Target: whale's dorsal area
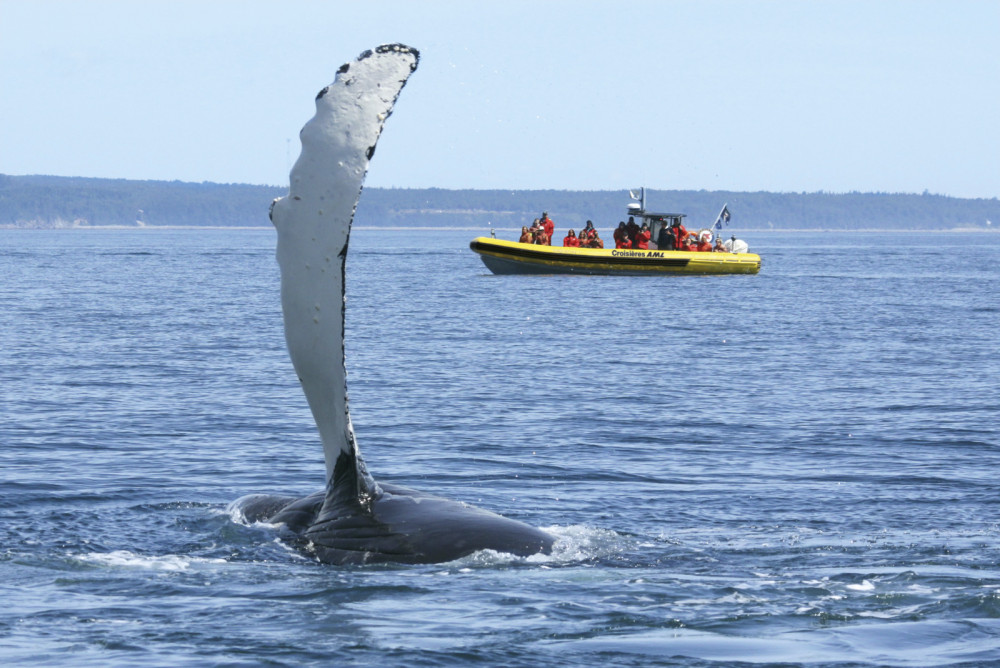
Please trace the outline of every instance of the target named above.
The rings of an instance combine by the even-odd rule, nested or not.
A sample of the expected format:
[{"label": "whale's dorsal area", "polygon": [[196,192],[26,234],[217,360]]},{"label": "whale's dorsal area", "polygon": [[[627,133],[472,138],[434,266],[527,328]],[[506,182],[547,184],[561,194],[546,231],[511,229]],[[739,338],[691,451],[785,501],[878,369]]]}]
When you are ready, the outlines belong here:
[{"label": "whale's dorsal area", "polygon": [[289,194],[273,202],[270,215],[277,232],[277,257],[281,272],[281,296],[287,346],[322,440],[326,467],[326,488],[302,499],[259,495],[241,498],[236,504],[247,520],[280,523],[298,535],[320,561],[339,564],[390,561],[417,563],[446,562],[485,548],[525,556],[551,550],[553,537],[528,525],[464,504],[394,485],[376,483],[365,468],[350,419],[344,361],[345,271],[351,225],[365,176],[379,136],[401,90],[418,64],[420,54],[409,46],[384,45],[341,67],[333,83],[316,96],[316,114],[301,130],[302,151],[291,172]]}]

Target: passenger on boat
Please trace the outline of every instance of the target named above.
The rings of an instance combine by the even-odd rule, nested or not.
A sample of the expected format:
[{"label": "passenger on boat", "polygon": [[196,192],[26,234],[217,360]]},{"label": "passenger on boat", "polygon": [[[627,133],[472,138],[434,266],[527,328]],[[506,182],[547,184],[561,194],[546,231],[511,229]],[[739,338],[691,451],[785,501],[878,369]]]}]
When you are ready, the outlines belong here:
[{"label": "passenger on boat", "polygon": [[708,235],[706,235],[701,237],[697,243],[692,249],[693,250],[699,252],[712,252],[713,248]]},{"label": "passenger on boat", "polygon": [[[542,212],[541,224],[548,239],[551,240],[552,237],[554,233],[554,223],[549,217],[547,212]],[[545,245],[550,245],[551,241],[550,242]]]},{"label": "passenger on boat", "polygon": [[595,248],[604,249],[604,242],[599,236],[596,230],[593,230],[593,235],[589,238],[588,247],[591,248]]},{"label": "passenger on boat", "polygon": [[721,238],[716,238],[715,243],[713,250],[715,252],[730,252],[725,246]]},{"label": "passenger on boat", "polygon": [[649,242],[651,238],[651,233],[646,223],[643,223],[642,227],[638,231],[635,236],[633,247],[644,250],[649,249]]},{"label": "passenger on boat", "polygon": [[613,237],[617,248],[623,237],[627,237],[627,232],[626,225],[624,221],[620,221],[618,227],[614,230]]},{"label": "passenger on boat", "polygon": [[519,243],[525,243],[530,244],[533,240],[532,234],[527,226],[522,226],[521,235],[519,239]]},{"label": "passenger on boat", "polygon": [[577,238],[573,229],[569,229],[567,236],[563,240],[563,247],[579,247],[581,241]]},{"label": "passenger on boat", "polygon": [[687,250],[687,238],[689,233],[680,222],[679,220],[675,219],[673,223],[673,232],[675,240],[675,250]]},{"label": "passenger on boat", "polygon": [[540,228],[535,232],[533,242],[536,245],[551,245],[551,241],[549,237],[546,233],[544,228]]},{"label": "passenger on boat", "polygon": [[587,220],[584,228],[581,232],[579,236],[581,240],[581,245],[583,245],[583,240],[586,239],[588,240],[592,238],[596,235],[596,231],[591,220]]},{"label": "passenger on boat", "polygon": [[632,244],[626,233],[622,235],[615,238],[615,249],[632,249]]},{"label": "passenger on boat", "polygon": [[640,230],[640,226],[634,222],[634,217],[630,216],[627,225],[626,223],[626,228],[629,239],[632,241],[633,247],[636,246],[637,236]]},{"label": "passenger on boat", "polygon": [[535,243],[535,240],[542,231],[541,220],[536,218],[533,222],[529,229],[531,235],[531,239],[530,243]]},{"label": "passenger on boat", "polygon": [[674,235],[671,227],[665,224],[663,224],[659,232],[656,243],[659,250],[672,250],[676,247]]}]

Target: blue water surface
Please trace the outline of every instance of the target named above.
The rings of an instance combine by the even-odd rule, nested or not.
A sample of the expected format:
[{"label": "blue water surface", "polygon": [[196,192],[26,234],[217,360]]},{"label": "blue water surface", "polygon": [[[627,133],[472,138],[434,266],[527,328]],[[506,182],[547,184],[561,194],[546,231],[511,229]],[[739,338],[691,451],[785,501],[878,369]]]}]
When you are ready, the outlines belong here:
[{"label": "blue water surface", "polygon": [[275,527],[239,523],[227,505],[248,492],[307,494],[323,486],[322,448],[284,347],[272,230],[96,230],[0,231],[0,661],[5,665],[135,666],[214,665],[466,666],[471,665],[994,665],[1000,662],[1000,269],[1000,235],[979,233],[747,233],[764,264],[757,276],[677,277],[491,276],[467,246],[475,231],[355,230],[348,265],[347,349],[352,414],[362,451],[375,478],[466,501],[545,528],[558,537],[554,555],[521,559],[486,553],[442,565],[337,567],[317,563],[288,545]]}]

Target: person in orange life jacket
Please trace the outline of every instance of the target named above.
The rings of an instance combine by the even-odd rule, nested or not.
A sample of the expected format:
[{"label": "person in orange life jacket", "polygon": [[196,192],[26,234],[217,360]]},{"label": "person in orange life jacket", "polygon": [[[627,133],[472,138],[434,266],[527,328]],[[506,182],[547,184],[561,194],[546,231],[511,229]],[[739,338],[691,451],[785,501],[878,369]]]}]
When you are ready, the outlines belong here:
[{"label": "person in orange life jacket", "polygon": [[706,235],[701,237],[698,242],[692,250],[700,252],[712,252],[713,248],[708,236]]},{"label": "person in orange life jacket", "polygon": [[551,245],[551,241],[549,237],[546,233],[544,229],[540,227],[536,233],[535,232],[533,243],[537,245]]},{"label": "person in orange life jacket", "polygon": [[615,245],[615,249],[632,249],[632,244],[627,235],[628,234],[624,234],[616,238]]},{"label": "person in orange life jacket", "polygon": [[581,240],[581,246],[583,243],[583,239],[591,240],[595,234],[596,236],[596,231],[591,220],[587,220],[585,227],[581,232],[579,236]]},{"label": "person in orange life jacket", "polygon": [[519,242],[522,243],[532,243],[532,234],[529,230],[527,226],[522,226],[521,237],[520,235]]},{"label": "person in orange life jacket", "polygon": [[579,247],[580,243],[579,239],[577,238],[573,229],[569,229],[567,236],[563,240],[563,247]]},{"label": "person in orange life jacket", "polygon": [[675,250],[686,250],[686,243],[688,232],[680,222],[679,220],[675,220],[673,224],[673,231],[675,242]]},{"label": "person in orange life jacket", "polygon": [[620,221],[618,228],[616,228],[613,234],[613,237],[617,247],[623,237],[627,237],[627,232],[626,225],[624,221]]},{"label": "person in orange life jacket", "polygon": [[638,249],[648,249],[651,237],[651,233],[647,224],[643,223],[642,227],[638,231],[635,236],[634,247]]},{"label": "person in orange life jacket", "polygon": [[594,235],[590,238],[589,247],[593,248],[604,249],[604,242],[599,236],[596,230],[592,230]]},{"label": "person in orange life jacket", "polygon": [[554,223],[549,217],[547,212],[543,212],[541,220],[541,224],[544,230],[547,237],[551,240],[552,236],[554,233]]}]

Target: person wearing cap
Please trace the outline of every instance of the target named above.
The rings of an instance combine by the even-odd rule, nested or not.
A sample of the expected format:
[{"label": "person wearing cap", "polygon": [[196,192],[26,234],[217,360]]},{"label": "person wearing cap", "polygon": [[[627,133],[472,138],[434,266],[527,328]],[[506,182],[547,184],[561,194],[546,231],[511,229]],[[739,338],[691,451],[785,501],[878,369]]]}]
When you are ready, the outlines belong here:
[{"label": "person wearing cap", "polygon": [[547,212],[542,212],[541,224],[548,239],[551,240],[552,236],[554,233],[554,222],[549,217]]}]

